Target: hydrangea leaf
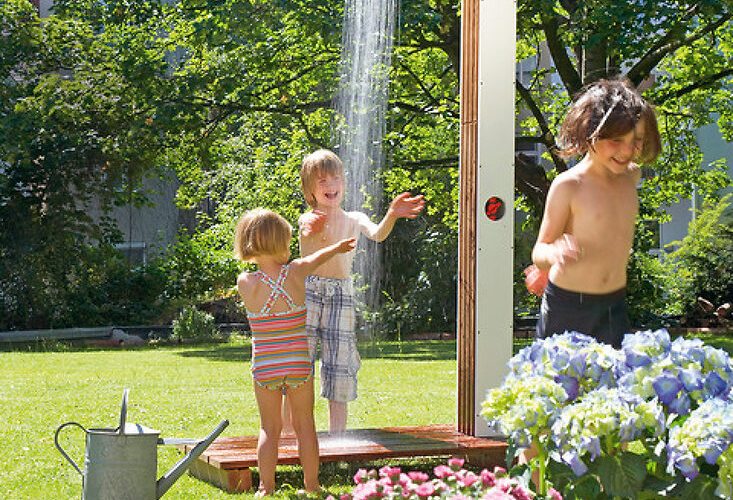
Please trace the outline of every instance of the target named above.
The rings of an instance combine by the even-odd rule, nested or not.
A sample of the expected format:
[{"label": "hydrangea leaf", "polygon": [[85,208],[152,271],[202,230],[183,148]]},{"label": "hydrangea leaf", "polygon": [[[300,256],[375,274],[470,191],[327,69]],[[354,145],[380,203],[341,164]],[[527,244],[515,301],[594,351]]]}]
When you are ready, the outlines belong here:
[{"label": "hydrangea leaf", "polygon": [[616,496],[624,498],[636,498],[642,488],[647,474],[646,469],[646,460],[644,456],[629,452],[624,452],[617,455],[611,456],[602,456],[597,459],[596,469],[601,479],[604,490],[609,496]]},{"label": "hydrangea leaf", "polygon": [[671,496],[683,500],[719,500],[720,498],[715,492],[718,485],[717,479],[704,475],[698,475],[693,481],[687,482],[683,482],[676,488],[672,491]]}]

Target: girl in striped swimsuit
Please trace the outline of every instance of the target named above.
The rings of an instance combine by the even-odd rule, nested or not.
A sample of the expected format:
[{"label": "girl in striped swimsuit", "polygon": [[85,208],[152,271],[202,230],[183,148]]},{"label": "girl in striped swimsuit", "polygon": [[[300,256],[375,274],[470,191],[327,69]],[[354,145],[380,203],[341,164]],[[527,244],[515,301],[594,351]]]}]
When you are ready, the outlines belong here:
[{"label": "girl in striped swimsuit", "polygon": [[295,259],[289,263],[292,228],[284,218],[270,210],[256,209],[244,214],[238,222],[235,235],[235,253],[240,260],[256,264],[259,269],[254,272],[243,272],[237,279],[238,290],[246,308],[252,334],[252,370],[255,394],[260,414],[260,429],[257,452],[260,481],[258,495],[273,494],[275,487],[275,472],[282,421],[281,413],[284,393],[288,397],[293,427],[297,437],[300,461],[303,468],[305,490],[314,492],[320,489],[318,478],[319,452],[313,413],[314,397],[312,369],[305,330],[306,311],[305,304],[305,278],[334,255],[351,251],[356,243],[354,238],[342,240],[304,258]]}]

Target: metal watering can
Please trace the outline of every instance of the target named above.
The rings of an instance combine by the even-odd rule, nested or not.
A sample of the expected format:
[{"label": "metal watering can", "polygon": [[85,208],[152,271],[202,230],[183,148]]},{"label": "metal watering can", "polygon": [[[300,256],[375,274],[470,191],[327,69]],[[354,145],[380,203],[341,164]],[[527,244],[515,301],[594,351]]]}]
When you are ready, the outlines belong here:
[{"label": "metal watering can", "polygon": [[[150,500],[160,498],[229,424],[228,420],[223,420],[211,434],[203,440],[177,439],[159,439],[159,431],[137,424],[126,423],[128,389],[124,389],[119,427],[114,429],[108,428],[87,429],[75,422],[67,422],[57,428],[54,439],[55,446],[67,461],[83,476],[83,500]],[[60,431],[67,426],[77,426],[86,433],[86,450],[84,471],[73,461],[60,445],[58,440]],[[195,444],[194,448],[157,481],[157,444]]]}]

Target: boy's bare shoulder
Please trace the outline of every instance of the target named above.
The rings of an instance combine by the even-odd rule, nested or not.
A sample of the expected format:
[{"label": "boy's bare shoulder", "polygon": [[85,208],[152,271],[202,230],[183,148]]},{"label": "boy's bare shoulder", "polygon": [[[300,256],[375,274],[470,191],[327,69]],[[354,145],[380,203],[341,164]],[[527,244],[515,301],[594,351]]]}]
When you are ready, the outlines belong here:
[{"label": "boy's bare shoulder", "polygon": [[582,184],[583,178],[585,174],[584,170],[571,168],[559,174],[558,174],[552,182],[551,189],[557,192],[571,192],[577,190]]}]

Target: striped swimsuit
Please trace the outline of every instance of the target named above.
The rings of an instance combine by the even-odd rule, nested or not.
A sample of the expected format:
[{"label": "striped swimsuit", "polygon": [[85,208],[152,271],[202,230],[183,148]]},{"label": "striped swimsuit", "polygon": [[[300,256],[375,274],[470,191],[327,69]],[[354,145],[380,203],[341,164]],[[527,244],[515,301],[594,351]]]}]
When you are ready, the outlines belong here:
[{"label": "striped swimsuit", "polygon": [[[284,289],[283,285],[287,277],[289,266],[284,264],[276,282],[260,270],[255,273],[260,280],[272,288],[272,292],[260,312],[247,314],[252,332],[252,371],[255,382],[262,387],[273,390],[283,390],[287,388],[297,388],[308,380],[312,374],[312,364],[310,360],[307,337],[305,331],[306,307],[296,305]],[[279,297],[284,299],[289,309],[283,312],[271,312],[271,308]]]}]

